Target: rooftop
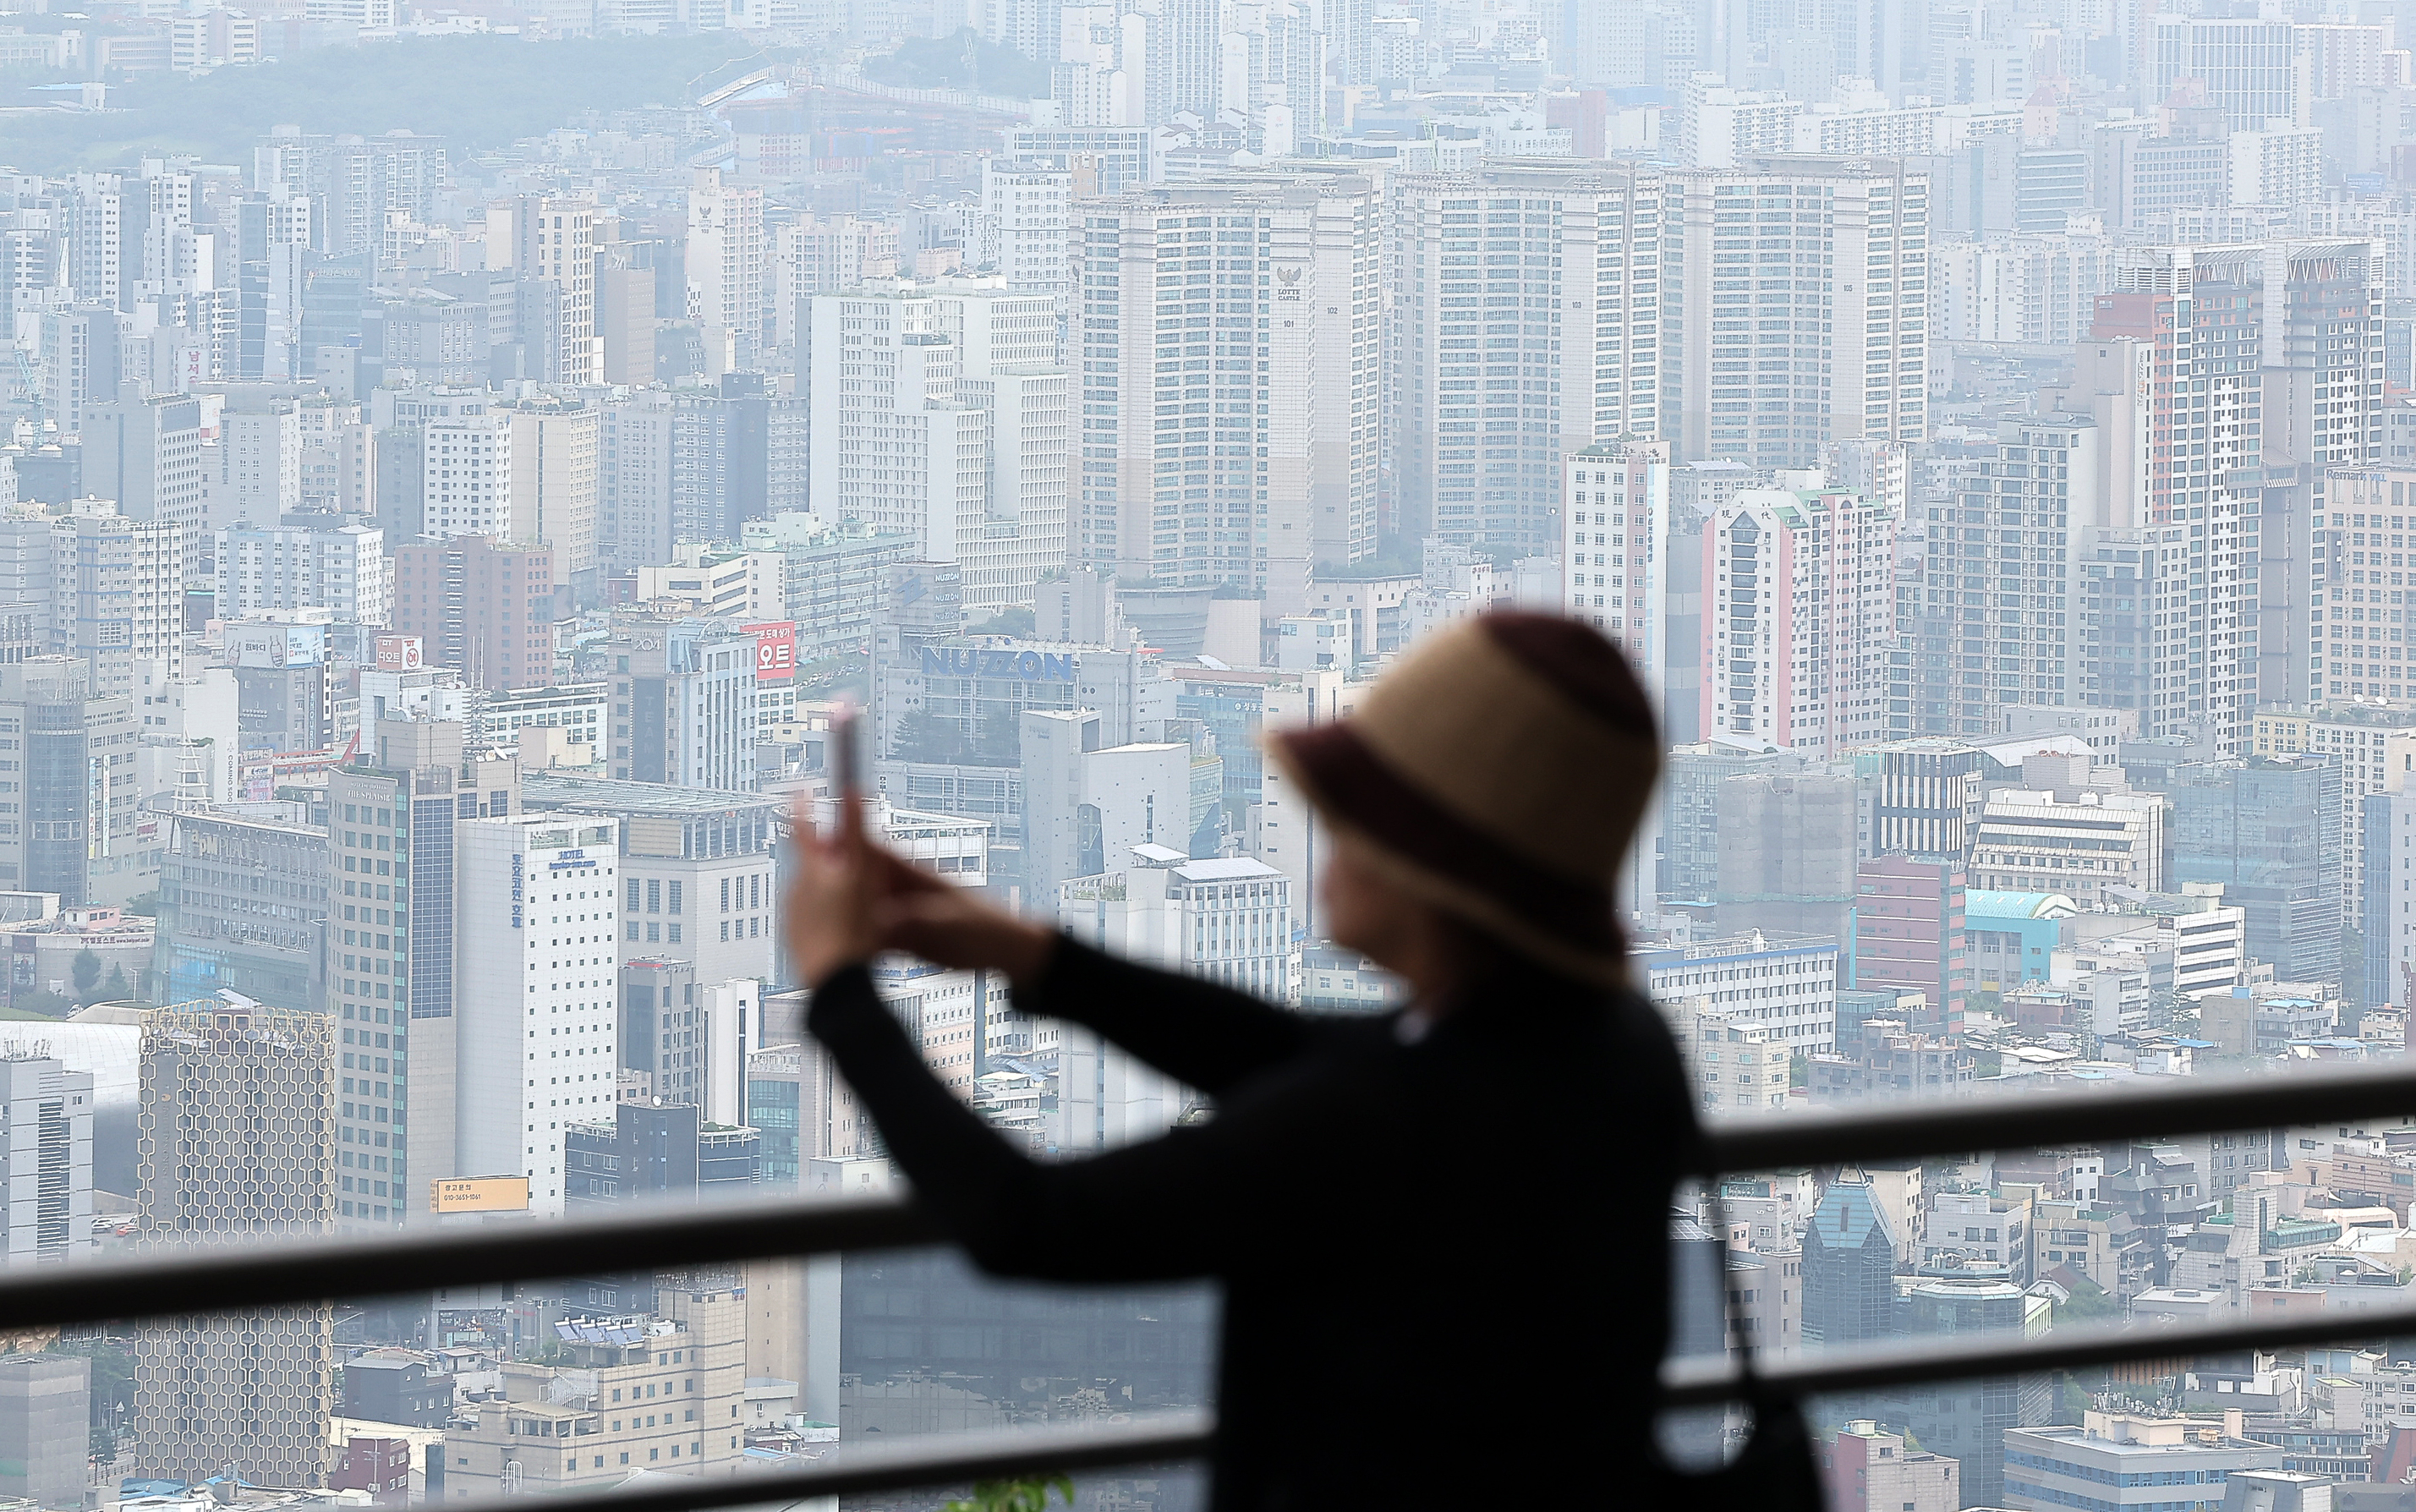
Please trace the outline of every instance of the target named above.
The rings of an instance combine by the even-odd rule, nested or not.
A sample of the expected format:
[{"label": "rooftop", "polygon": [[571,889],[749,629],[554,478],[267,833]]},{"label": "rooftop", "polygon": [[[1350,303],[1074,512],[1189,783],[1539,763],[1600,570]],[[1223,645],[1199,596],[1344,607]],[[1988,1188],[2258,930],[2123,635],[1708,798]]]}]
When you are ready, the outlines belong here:
[{"label": "rooftop", "polygon": [[691,818],[735,814],[744,810],[780,809],[779,797],[729,791],[583,777],[558,772],[531,770],[523,774],[523,794],[531,808],[603,809],[621,813]]}]

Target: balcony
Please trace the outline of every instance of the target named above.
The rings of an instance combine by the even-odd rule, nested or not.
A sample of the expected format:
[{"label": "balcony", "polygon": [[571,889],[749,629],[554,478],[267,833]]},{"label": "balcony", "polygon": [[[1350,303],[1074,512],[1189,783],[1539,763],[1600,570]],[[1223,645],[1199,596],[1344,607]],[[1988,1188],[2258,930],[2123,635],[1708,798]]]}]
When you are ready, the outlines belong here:
[{"label": "balcony", "polygon": [[[130,1306],[166,1319],[297,1303],[330,1295],[370,1297],[485,1287],[529,1277],[592,1275],[602,1255],[616,1273],[679,1272],[702,1263],[893,1251],[941,1243],[936,1223],[904,1200],[864,1196],[623,1213],[604,1219],[415,1231],[390,1239],[284,1243],[19,1270],[0,1278],[0,1330],[22,1331],[126,1319]],[[1950,1152],[2068,1149],[2242,1129],[2344,1126],[2416,1107],[2416,1071],[2363,1066],[2255,1080],[2143,1078],[2122,1085],[1738,1117],[1714,1123],[1698,1175],[1884,1164]],[[2281,1306],[2223,1321],[2194,1321],[2182,1279],[2160,1275],[2126,1229],[2115,1289],[2160,1296],[2167,1309],[2155,1325],[1996,1330],[1954,1327],[1952,1308],[2008,1288],[1986,1264],[1921,1284],[1914,1301],[1939,1313],[1925,1335],[1806,1349],[1776,1347],[1767,1321],[1745,1311],[1746,1337],[1763,1346],[1758,1372],[1769,1385],[1799,1399],[1856,1402],[1881,1393],[1917,1403],[1951,1382],[1980,1383],[1979,1403],[1999,1384],[2070,1372],[2213,1357],[2255,1361],[2257,1353],[2416,1335],[2416,1307],[2394,1282],[2374,1306],[2318,1310]],[[1020,1474],[1163,1465],[1202,1458],[1214,1446],[1213,1414],[1190,1410],[1080,1425],[907,1437],[868,1448],[853,1444],[801,1468],[603,1491],[570,1484],[549,1489],[564,1512],[669,1512],[906,1489]],[[2024,1456],[2047,1455],[2062,1473],[2101,1447],[2118,1459],[2170,1425],[2092,1409],[2082,1428],[2000,1428],[2008,1490]],[[1665,1368],[1664,1407],[1727,1416],[1740,1382],[1713,1313],[1710,1343],[1686,1324],[1682,1264],[1680,1337],[1697,1347]],[[2203,1189],[2152,1163],[2103,1177],[2107,1201],[2144,1214],[2148,1225],[2196,1225],[2199,1236],[2226,1232]],[[2261,1255],[2328,1225],[2286,1217],[2252,1237],[2245,1252]],[[1766,1259],[1741,1250],[1728,1257],[1731,1290],[1756,1296],[1747,1276]],[[1731,1223],[1741,1218],[1762,1182],[1723,1182]],[[2037,1223],[2040,1244],[2086,1243],[2085,1232]],[[565,1432],[595,1410],[565,1408],[521,1415],[563,1421]],[[2221,1406],[2222,1383],[2203,1388]]]}]

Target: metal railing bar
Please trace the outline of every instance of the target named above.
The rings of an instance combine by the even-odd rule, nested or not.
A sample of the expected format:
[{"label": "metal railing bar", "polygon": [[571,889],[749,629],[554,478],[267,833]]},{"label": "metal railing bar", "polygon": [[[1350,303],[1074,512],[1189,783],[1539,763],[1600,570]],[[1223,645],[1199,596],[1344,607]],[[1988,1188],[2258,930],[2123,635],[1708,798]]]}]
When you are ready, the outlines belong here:
[{"label": "metal railing bar", "polygon": [[[847,1444],[809,1468],[696,1479],[644,1479],[628,1489],[546,1496],[541,1500],[548,1512],[683,1512],[721,1506],[775,1506],[804,1500],[1131,1465],[1167,1464],[1200,1459],[1213,1449],[1215,1421],[1206,1411],[1170,1411],[1122,1424],[1058,1425],[960,1434],[914,1436],[894,1444]],[[447,1512],[502,1512],[530,1504],[526,1495],[446,1503]]]},{"label": "metal railing bar", "polygon": [[702,1263],[899,1247],[943,1242],[947,1236],[934,1218],[902,1200],[885,1197],[702,1205],[552,1223],[521,1222],[460,1229],[444,1227],[377,1239],[269,1239],[212,1245],[136,1259],[108,1259],[0,1272],[0,1330],[240,1308],[312,1297],[359,1298],[504,1281],[639,1270],[678,1269]]},{"label": "metal railing bar", "polygon": [[[2288,1321],[2087,1328],[2033,1339],[1967,1335],[1912,1338],[1882,1344],[1851,1345],[1780,1361],[1757,1355],[1756,1373],[1789,1397],[1853,1392],[1901,1384],[1959,1381],[2080,1368],[2144,1359],[2180,1358],[2211,1353],[2291,1349],[2346,1341],[2416,1337],[2416,1306],[2332,1312]],[[1663,1402],[1667,1406],[1702,1405],[1733,1399],[1740,1394],[1732,1365],[1724,1360],[1696,1359],[1672,1362],[1663,1368]]]},{"label": "metal railing bar", "polygon": [[2012,1095],[1982,1094],[1957,1102],[1916,1097],[1880,1109],[1827,1109],[1714,1120],[1699,1148],[1694,1173],[1700,1175],[1976,1151],[2051,1147],[2204,1132],[2335,1123],[2416,1113],[2416,1069],[2396,1064],[2273,1076],[2145,1079],[2119,1092],[2058,1088]]}]

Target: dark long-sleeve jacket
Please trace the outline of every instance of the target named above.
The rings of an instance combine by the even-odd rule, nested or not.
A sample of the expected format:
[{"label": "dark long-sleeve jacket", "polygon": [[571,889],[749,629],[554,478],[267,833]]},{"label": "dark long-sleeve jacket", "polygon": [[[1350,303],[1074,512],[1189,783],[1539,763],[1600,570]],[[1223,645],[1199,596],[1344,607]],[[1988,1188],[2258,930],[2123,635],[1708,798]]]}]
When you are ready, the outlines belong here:
[{"label": "dark long-sleeve jacket", "polygon": [[1481,984],[1421,1036],[1405,1033],[1397,1016],[1335,1020],[1293,1014],[1213,984],[1135,966],[1064,940],[1025,1011],[1081,1022],[1216,1100],[1212,1120],[1091,1157],[1044,1165],[1020,1156],[936,1081],[860,968],[838,974],[816,994],[809,1018],[918,1193],[981,1265],[1002,1276],[1093,1284],[1214,1278],[1225,1285],[1215,1504],[1221,1509],[1594,1505],[1638,1465],[1667,1330],[1666,1212],[1681,1157],[1695,1132],[1684,1078],[1660,1017],[1633,993],[1602,994],[1553,976],[1513,975]]}]

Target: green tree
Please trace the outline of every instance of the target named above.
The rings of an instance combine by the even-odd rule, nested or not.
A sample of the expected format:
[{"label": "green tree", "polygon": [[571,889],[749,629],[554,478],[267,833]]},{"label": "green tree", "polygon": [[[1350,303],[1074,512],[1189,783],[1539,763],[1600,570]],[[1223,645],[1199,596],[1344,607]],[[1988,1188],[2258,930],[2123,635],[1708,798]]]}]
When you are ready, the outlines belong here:
[{"label": "green tree", "polygon": [[1058,1474],[1036,1477],[977,1482],[970,1498],[954,1500],[944,1504],[944,1512],[1046,1512],[1052,1489],[1063,1498],[1066,1506],[1071,1507],[1076,1498],[1071,1478]]},{"label": "green tree", "polygon": [[81,1338],[62,1338],[54,1347],[54,1353],[83,1355],[91,1361],[89,1409],[89,1452],[106,1464],[116,1459],[118,1431],[132,1405],[133,1364],[131,1353],[120,1340],[102,1335]]},{"label": "green tree", "polygon": [[2067,1299],[2053,1309],[2053,1322],[2057,1326],[2118,1319],[2123,1315],[2119,1302],[2106,1292],[2084,1278],[2078,1278]]},{"label": "green tree", "polygon": [[78,951],[71,962],[71,979],[77,1002],[87,1002],[91,1000],[101,978],[101,962],[97,954],[88,947]]},{"label": "green tree", "polygon": [[962,764],[968,753],[968,743],[959,725],[952,719],[926,712],[914,712],[899,718],[892,743],[893,755],[902,761],[950,764]]},{"label": "green tree", "polygon": [[106,980],[102,985],[101,995],[105,1001],[121,1002],[130,1000],[134,995],[133,989],[127,979],[122,963],[113,964]]},{"label": "green tree", "polygon": [[1020,639],[1034,639],[1036,634],[1036,613],[1031,607],[1010,606],[1001,610],[990,618],[978,625],[969,626],[967,633],[980,635],[1002,635]]}]

